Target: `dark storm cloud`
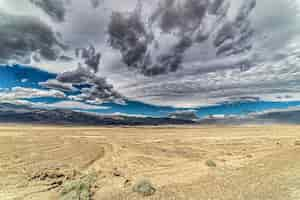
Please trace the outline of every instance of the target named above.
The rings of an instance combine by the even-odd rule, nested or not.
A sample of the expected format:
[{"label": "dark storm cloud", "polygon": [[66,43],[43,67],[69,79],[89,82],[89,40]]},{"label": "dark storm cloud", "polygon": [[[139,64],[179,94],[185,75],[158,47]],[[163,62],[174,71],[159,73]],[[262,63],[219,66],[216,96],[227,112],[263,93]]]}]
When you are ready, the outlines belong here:
[{"label": "dark storm cloud", "polygon": [[230,55],[242,53],[251,49],[252,47],[252,42],[251,40],[254,32],[251,26],[251,24],[248,18],[249,15],[256,5],[256,0],[250,0],[244,2],[237,15],[233,22],[225,22],[220,25],[214,40],[214,44],[217,49],[217,55]]},{"label": "dark storm cloud", "polygon": [[110,37],[109,42],[112,47],[121,51],[123,57],[123,61],[129,66],[139,68],[140,62],[145,56],[147,45],[148,36],[146,32],[145,27],[138,13],[134,13],[127,16],[123,15],[124,14],[118,12],[114,12],[111,17],[111,21],[108,28],[108,33]]},{"label": "dark storm cloud", "polygon": [[0,13],[0,53],[0,60],[3,64],[11,60],[15,60],[27,63],[29,63],[30,59],[31,53],[35,51],[39,51],[39,54],[44,58],[49,60],[53,60],[57,59],[58,53],[64,46],[59,42],[49,26],[44,23],[37,18],[25,16],[16,16],[1,12]]},{"label": "dark storm cloud", "polygon": [[75,70],[71,71],[67,71],[62,73],[57,76],[57,80],[63,83],[81,84],[86,83],[86,81],[91,78],[92,78],[93,75],[92,74],[89,70],[80,66]]},{"label": "dark storm cloud", "polygon": [[180,34],[184,34],[187,31],[191,31],[196,29],[199,25],[203,19],[206,12],[209,4],[208,0],[187,0],[182,3],[176,0],[163,0],[159,7],[150,18],[150,23],[158,22],[161,29],[165,32],[169,32],[175,29],[180,29]]},{"label": "dark storm cloud", "polygon": [[30,0],[31,4],[32,3],[43,10],[46,13],[55,20],[58,21],[64,21],[66,10],[65,5],[63,0]]},{"label": "dark storm cloud", "polygon": [[101,52],[97,52],[94,46],[90,45],[88,48],[84,48],[76,49],[75,53],[76,57],[83,59],[83,63],[79,63],[77,69],[72,71],[68,71],[58,74],[55,81],[44,83],[40,83],[44,86],[49,87],[56,87],[56,89],[61,88],[62,90],[69,89],[74,89],[73,85],[89,85],[92,87],[86,87],[80,90],[81,94],[77,95],[78,96],[73,96],[73,99],[83,101],[87,101],[91,103],[98,103],[104,101],[114,101],[121,102],[123,97],[119,93],[115,91],[112,85],[108,84],[105,78],[97,76],[96,73],[98,71],[98,67],[100,60],[101,56]]},{"label": "dark storm cloud", "polygon": [[87,48],[78,48],[75,50],[75,54],[77,58],[85,59],[84,60],[84,64],[85,64],[90,68],[96,73],[98,72],[99,64],[100,64],[101,54],[100,52],[96,52],[96,50],[94,46],[91,45]]},{"label": "dark storm cloud", "polygon": [[122,101],[122,97],[119,93],[114,90],[112,85],[108,84],[105,78],[101,77],[99,77],[88,69],[80,66],[76,69],[77,70],[65,72],[57,76],[57,81],[66,84],[79,85],[84,84],[92,86],[81,89],[81,94],[78,95],[73,97],[74,100],[87,101],[91,103],[101,103],[107,101]]},{"label": "dark storm cloud", "polygon": [[185,37],[181,38],[179,42],[173,45],[169,51],[157,57],[157,62],[153,62],[150,53],[148,49],[151,44],[157,45],[155,48],[159,48],[157,41],[154,41],[154,35],[147,29],[145,24],[141,20],[141,15],[140,10],[136,9],[134,13],[128,14],[123,14],[115,11],[112,15],[108,30],[109,36],[110,36],[109,41],[112,47],[121,51],[124,63],[130,67],[135,68],[145,75],[150,76],[165,73],[172,71],[176,71],[179,67],[182,61],[183,54],[186,49],[190,47],[191,43],[190,39]]},{"label": "dark storm cloud", "polygon": [[222,5],[224,4],[224,0],[213,0],[209,7],[209,12],[213,14],[217,14],[217,13]]},{"label": "dark storm cloud", "polygon": [[[129,67],[136,69],[146,76],[152,76],[176,71],[182,66],[184,54],[187,50],[195,44],[205,42],[209,39],[213,40],[214,45],[217,57],[222,56],[230,56],[247,52],[252,49],[251,40],[253,32],[248,16],[254,8],[256,4],[256,0],[245,1],[234,20],[228,20],[227,18],[229,7],[229,2],[218,0],[213,1],[201,0],[187,0],[183,1],[173,0],[163,0],[153,12],[148,19],[142,21],[142,10],[140,5],[131,13],[113,12],[108,30],[110,45],[121,52],[124,63]],[[169,39],[169,43],[165,44],[164,37]],[[214,14],[214,21],[208,20]],[[212,21],[210,25],[207,21]],[[167,50],[162,50],[167,46]]]},{"label": "dark storm cloud", "polygon": [[102,2],[103,4],[103,0],[90,0],[91,4],[94,8],[98,8],[99,7]]},{"label": "dark storm cloud", "polygon": [[48,81],[39,83],[40,86],[50,89],[54,89],[56,90],[68,92],[72,91],[76,91],[76,88],[71,85],[73,84],[68,83],[64,83],[60,82],[57,80],[54,79],[52,80],[53,79],[49,80]]},{"label": "dark storm cloud", "polygon": [[93,103],[109,101],[121,102],[123,101],[122,98],[123,98],[119,93],[114,90],[112,85],[108,84],[105,78],[101,77],[94,76],[93,78],[87,81],[89,85],[90,84],[93,86],[90,88],[85,88],[81,90],[82,93],[76,97],[77,99],[87,101]]}]

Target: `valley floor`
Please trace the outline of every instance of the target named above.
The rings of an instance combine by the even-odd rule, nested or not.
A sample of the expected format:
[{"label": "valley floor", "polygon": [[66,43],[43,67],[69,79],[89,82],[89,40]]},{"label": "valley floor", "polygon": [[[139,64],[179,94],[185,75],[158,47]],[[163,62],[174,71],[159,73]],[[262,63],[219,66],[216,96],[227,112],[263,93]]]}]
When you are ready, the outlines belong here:
[{"label": "valley floor", "polygon": [[[100,200],[133,200],[137,199],[170,200],[291,200],[300,200],[300,126],[243,126],[229,127],[225,126],[167,127],[121,127],[117,128],[101,127],[70,127],[7,125],[1,125],[0,130],[0,200],[45,200],[68,199],[62,195],[66,183],[81,179],[86,174],[93,174],[95,180],[88,185],[91,199]],[[141,180],[148,180],[156,190],[154,194],[146,197],[136,192],[131,188]]]}]

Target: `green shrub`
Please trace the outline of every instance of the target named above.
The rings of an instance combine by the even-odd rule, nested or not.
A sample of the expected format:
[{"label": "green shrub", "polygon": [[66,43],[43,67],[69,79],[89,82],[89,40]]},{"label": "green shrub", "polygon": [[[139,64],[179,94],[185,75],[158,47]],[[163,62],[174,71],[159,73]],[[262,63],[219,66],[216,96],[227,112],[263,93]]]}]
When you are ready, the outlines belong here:
[{"label": "green shrub", "polygon": [[137,182],[133,187],[133,191],[138,193],[144,196],[149,196],[153,195],[156,191],[156,190],[152,184],[149,180],[141,180]]},{"label": "green shrub", "polygon": [[96,181],[97,176],[96,173],[92,173],[82,177],[80,179],[71,181],[64,183],[62,187],[63,187],[61,191],[59,200],[90,200],[92,195],[91,193],[91,189],[93,185]]},{"label": "green shrub", "polygon": [[207,160],[206,163],[207,166],[210,167],[216,167],[217,166],[215,162],[211,160]]}]

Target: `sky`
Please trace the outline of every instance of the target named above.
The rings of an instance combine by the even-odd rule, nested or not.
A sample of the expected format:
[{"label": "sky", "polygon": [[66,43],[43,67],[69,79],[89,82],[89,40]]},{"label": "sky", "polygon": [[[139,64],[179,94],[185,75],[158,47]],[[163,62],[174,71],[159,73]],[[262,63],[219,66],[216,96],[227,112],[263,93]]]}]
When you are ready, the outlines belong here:
[{"label": "sky", "polygon": [[272,109],[285,109],[291,107],[297,107],[300,101],[300,75],[299,0],[141,0],[125,0],[121,2],[116,0],[0,0],[0,102],[7,102],[45,108],[59,108],[93,112],[105,114],[115,114],[165,116],[172,112],[192,110],[202,117],[210,115],[240,115]]}]

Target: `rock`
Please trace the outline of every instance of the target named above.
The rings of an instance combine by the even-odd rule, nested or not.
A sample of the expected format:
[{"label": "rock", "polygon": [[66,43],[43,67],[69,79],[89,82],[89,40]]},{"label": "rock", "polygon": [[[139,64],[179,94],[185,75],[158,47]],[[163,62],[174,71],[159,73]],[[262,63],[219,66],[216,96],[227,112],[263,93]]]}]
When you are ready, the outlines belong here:
[{"label": "rock", "polygon": [[124,186],[126,187],[131,185],[131,180],[127,179],[124,181]]},{"label": "rock", "polygon": [[63,174],[65,173],[59,170],[61,169],[45,169],[41,170],[32,175],[29,180],[37,180],[44,181],[48,179],[58,179],[63,178],[67,175]]},{"label": "rock", "polygon": [[155,195],[153,194],[157,191],[156,190],[152,184],[149,180],[142,180],[138,182],[133,186],[133,191],[140,194],[144,196],[148,196]]},{"label": "rock", "polygon": [[38,170],[29,177],[29,181],[37,180],[39,181],[54,180],[67,179],[65,180],[73,179],[78,175],[80,175],[81,174],[74,169],[71,169],[63,170],[57,167],[51,167],[53,168],[40,169]]},{"label": "rock", "polygon": [[120,172],[116,167],[113,172],[113,176],[119,177],[123,176],[122,172]]}]

